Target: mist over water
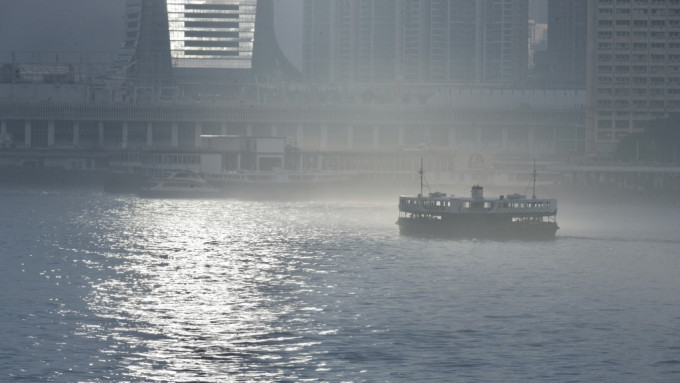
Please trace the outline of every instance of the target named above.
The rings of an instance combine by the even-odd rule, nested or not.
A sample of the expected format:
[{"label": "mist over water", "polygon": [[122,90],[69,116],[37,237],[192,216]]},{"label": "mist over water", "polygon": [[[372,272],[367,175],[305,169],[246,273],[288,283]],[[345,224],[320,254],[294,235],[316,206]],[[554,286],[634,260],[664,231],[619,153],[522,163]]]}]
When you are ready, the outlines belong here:
[{"label": "mist over water", "polygon": [[275,201],[142,199],[132,195],[113,195],[91,190],[7,187],[0,188],[0,259],[0,327],[4,336],[0,357],[0,381],[217,381],[431,381],[670,382],[680,380],[680,317],[679,292],[680,205],[635,205],[624,201],[610,204],[560,199],[558,240],[545,242],[410,239],[398,236],[396,195],[368,201],[347,200]]}]

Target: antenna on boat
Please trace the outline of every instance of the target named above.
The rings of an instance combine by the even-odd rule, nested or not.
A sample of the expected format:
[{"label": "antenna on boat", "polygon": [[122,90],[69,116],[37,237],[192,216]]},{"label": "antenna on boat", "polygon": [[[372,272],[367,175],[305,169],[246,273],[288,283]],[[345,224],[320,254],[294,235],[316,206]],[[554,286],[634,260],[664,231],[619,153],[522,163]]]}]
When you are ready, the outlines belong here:
[{"label": "antenna on boat", "polygon": [[535,188],[536,190],[536,178],[537,174],[536,169],[536,161],[537,160],[533,159],[533,180],[532,195],[532,199],[536,199]]}]

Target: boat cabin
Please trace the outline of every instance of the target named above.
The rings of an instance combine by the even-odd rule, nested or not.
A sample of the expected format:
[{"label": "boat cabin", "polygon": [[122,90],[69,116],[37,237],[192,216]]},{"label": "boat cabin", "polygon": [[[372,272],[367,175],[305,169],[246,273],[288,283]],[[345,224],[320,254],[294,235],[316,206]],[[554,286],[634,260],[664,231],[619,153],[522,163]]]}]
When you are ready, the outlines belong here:
[{"label": "boat cabin", "polygon": [[399,210],[406,213],[427,214],[477,214],[481,213],[488,214],[508,214],[555,215],[557,210],[556,199],[541,199],[527,198],[521,195],[501,196],[496,199],[488,199],[483,197],[483,188],[476,184],[472,189],[471,198],[448,196],[444,193],[430,193],[428,197],[418,196],[400,196],[399,205]]}]

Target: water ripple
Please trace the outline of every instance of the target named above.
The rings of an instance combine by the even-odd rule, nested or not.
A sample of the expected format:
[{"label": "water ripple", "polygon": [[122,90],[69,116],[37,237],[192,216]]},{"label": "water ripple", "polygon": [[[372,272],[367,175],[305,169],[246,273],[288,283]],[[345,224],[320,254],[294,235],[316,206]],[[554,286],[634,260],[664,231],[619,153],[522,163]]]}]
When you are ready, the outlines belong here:
[{"label": "water ripple", "polygon": [[[359,203],[155,200],[95,193],[48,191],[44,193],[3,193],[3,218],[0,245],[2,251],[0,324],[8,326],[0,353],[0,381],[171,381],[182,382],[291,381],[354,381],[358,382],[415,381],[619,381],[677,381],[680,361],[679,321],[677,241],[647,239],[620,241],[608,231],[586,237],[567,232],[558,241],[543,243],[476,241],[444,241],[398,237],[393,205]],[[35,219],[22,219],[29,210]]]}]

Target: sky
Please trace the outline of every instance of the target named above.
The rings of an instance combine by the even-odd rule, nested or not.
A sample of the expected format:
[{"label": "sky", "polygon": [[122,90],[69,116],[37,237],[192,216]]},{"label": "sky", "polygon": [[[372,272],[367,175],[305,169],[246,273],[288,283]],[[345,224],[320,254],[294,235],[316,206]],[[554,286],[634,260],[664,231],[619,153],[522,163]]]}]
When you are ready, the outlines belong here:
[{"label": "sky", "polygon": [[[0,63],[11,61],[11,52],[27,54],[34,52],[52,52],[75,53],[86,52],[115,54],[122,43],[124,32],[124,16],[125,0],[0,0]],[[301,68],[302,42],[302,0],[275,0],[275,28],[281,48],[295,66]]]}]

